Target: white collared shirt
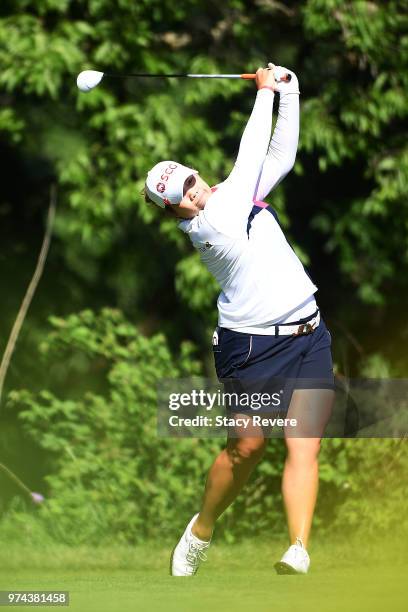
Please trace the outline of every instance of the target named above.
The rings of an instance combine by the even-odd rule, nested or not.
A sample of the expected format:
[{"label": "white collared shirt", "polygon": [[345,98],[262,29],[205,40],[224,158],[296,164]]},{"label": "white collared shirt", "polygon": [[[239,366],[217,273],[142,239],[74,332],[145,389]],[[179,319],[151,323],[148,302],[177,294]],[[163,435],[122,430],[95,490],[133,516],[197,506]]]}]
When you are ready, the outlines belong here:
[{"label": "white collared shirt", "polygon": [[242,137],[238,156],[232,172],[224,182],[219,185],[207,201],[205,208],[193,219],[180,222],[179,226],[190,238],[194,247],[200,252],[201,259],[218,282],[222,290],[218,298],[219,326],[246,332],[255,328],[263,329],[259,333],[268,333],[268,326],[282,321],[303,307],[303,313],[315,307],[313,295],[317,289],[306,273],[301,262],[287,241],[274,214],[261,200],[282,180],[293,166],[297,148],[299,128],[299,94],[281,95],[278,118],[272,138],[269,143],[272,122],[273,92],[268,89],[260,89],[257,94],[253,110]]}]

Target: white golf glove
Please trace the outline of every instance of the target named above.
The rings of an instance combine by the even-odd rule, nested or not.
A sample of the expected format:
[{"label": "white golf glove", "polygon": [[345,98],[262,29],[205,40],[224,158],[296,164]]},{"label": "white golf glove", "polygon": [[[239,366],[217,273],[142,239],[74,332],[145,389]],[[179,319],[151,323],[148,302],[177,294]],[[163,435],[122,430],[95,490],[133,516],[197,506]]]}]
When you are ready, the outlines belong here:
[{"label": "white golf glove", "polygon": [[[274,73],[276,81],[276,85],[275,90],[279,92],[281,96],[288,94],[299,94],[299,84],[298,79],[294,72],[284,67],[280,66],[276,66],[272,63],[268,63],[268,68],[274,69]],[[279,79],[286,74],[290,74],[291,78],[290,82],[280,81]]]}]

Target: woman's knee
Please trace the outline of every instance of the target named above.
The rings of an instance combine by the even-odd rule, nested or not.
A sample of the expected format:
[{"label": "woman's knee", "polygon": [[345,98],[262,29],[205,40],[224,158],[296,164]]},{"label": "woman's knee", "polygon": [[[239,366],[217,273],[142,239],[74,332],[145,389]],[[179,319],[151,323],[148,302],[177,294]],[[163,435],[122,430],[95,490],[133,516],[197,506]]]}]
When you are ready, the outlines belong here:
[{"label": "woman's knee", "polygon": [[227,452],[233,464],[241,464],[247,462],[254,463],[259,461],[263,456],[266,446],[266,441],[264,438],[260,437],[261,438],[233,439],[228,440],[227,447]]},{"label": "woman's knee", "polygon": [[315,461],[319,454],[321,442],[321,438],[287,438],[286,442],[288,457],[291,461],[308,462]]}]

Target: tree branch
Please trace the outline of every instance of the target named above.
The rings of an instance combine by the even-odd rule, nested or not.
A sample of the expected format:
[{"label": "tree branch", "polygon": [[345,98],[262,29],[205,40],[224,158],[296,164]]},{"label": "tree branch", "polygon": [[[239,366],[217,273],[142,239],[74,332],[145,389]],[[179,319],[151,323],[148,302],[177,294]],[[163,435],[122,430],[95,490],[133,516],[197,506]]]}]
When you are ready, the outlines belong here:
[{"label": "tree branch", "polygon": [[10,362],[20,331],[23,324],[29,307],[36,290],[43,271],[49,248],[56,207],[57,195],[56,185],[52,185],[50,192],[50,202],[48,212],[46,229],[41,249],[33,276],[28,287],[15,321],[3,355],[0,367],[0,405],[4,383]]}]

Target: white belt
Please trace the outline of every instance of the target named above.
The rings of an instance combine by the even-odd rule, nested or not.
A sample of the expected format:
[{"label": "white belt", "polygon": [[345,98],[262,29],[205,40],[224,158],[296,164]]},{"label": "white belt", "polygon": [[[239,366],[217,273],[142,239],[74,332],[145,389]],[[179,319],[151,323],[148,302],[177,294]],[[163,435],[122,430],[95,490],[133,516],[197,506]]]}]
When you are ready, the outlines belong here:
[{"label": "white belt", "polygon": [[275,336],[286,335],[295,335],[293,336],[306,335],[312,333],[318,326],[320,322],[320,312],[318,311],[316,316],[304,323],[298,324],[285,324],[270,326],[275,329]]}]

